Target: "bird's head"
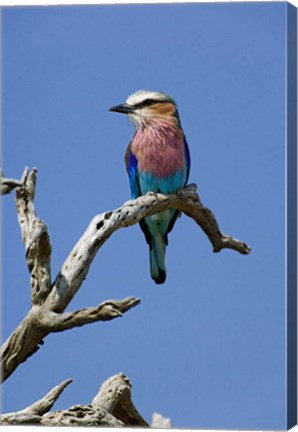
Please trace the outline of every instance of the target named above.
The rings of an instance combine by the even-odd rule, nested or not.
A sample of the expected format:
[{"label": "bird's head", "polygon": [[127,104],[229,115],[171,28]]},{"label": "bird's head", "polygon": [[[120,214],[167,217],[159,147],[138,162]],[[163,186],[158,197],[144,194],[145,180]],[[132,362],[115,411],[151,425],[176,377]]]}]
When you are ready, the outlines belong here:
[{"label": "bird's head", "polygon": [[139,130],[149,126],[156,125],[164,123],[168,120],[175,120],[180,127],[179,115],[176,104],[172,98],[162,92],[140,90],[129,96],[124,104],[111,107],[110,111],[120,112],[128,115],[130,119]]}]

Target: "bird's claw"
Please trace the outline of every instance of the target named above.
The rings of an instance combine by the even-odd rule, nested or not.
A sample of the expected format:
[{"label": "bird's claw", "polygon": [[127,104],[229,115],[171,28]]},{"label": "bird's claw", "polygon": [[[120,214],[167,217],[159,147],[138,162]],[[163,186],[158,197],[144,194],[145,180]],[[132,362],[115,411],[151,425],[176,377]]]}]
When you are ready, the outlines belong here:
[{"label": "bird's claw", "polygon": [[154,199],[158,199],[158,193],[157,192],[149,191],[147,194],[147,195],[156,198]]}]

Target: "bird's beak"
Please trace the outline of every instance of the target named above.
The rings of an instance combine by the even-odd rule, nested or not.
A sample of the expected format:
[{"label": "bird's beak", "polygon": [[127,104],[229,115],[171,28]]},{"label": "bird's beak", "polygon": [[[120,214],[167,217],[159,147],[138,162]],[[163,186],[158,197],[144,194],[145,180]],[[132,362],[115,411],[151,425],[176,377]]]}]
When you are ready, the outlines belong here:
[{"label": "bird's beak", "polygon": [[134,108],[131,106],[125,103],[126,104],[123,104],[111,107],[109,110],[110,111],[122,113],[127,114],[132,113],[134,112]]}]

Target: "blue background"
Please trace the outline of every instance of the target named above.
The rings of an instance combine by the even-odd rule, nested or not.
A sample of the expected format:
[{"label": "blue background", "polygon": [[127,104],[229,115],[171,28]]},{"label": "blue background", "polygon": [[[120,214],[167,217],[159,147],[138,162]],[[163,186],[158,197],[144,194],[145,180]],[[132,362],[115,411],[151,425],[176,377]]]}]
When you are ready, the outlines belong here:
[{"label": "blue background", "polygon": [[[6,177],[20,178],[25,166],[36,166],[39,172],[35,202],[38,216],[47,222],[53,248],[52,275],[54,279],[64,261],[94,215],[118,207],[131,196],[124,166],[124,151],[134,132],[126,117],[108,112],[110,106],[124,102],[128,95],[141,88],[164,91],[176,99],[192,157],[190,181],[197,183],[201,201],[215,213],[222,231],[246,242],[254,248],[248,257],[227,249],[216,255],[206,237],[191,219],[182,216],[171,233],[167,250],[168,276],[165,286],[157,286],[150,280],[148,250],[140,228],[136,226],[116,232],[99,252],[83,285],[68,310],[97,305],[104,300],[129,296],[141,297],[142,304],[119,319],[48,336],[40,350],[19,367],[3,386],[3,411],[8,412],[25,408],[66,378],[74,378],[53,408],[60,409],[79,403],[90,403],[101,383],[111,375],[122,371],[131,379],[134,404],[149,423],[154,411],[170,417],[175,427],[198,428],[281,429],[286,428],[285,279],[284,251],[285,201],[285,145],[286,3],[208,4],[10,8],[3,9],[3,164]],[[29,273],[26,266],[13,195],[3,197],[3,283],[3,338],[8,337],[30,308]]]}]

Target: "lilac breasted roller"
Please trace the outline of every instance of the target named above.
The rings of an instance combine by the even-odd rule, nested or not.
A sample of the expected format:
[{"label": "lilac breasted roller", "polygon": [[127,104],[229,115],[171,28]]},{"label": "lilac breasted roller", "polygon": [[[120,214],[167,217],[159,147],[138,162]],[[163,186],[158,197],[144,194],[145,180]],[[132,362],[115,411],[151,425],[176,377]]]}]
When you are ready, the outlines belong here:
[{"label": "lilac breasted roller", "polygon": [[[127,98],[126,103],[112,107],[110,111],[126,113],[135,126],[135,132],[132,140],[128,146],[125,157],[126,167],[128,173],[132,198],[134,199],[149,192],[168,194],[173,193],[186,186],[188,179],[190,167],[190,154],[184,133],[181,126],[177,106],[173,99],[164,93],[160,92],[140,90]],[[168,209],[147,217],[140,221],[140,225],[150,249],[150,270],[152,279],[158,284],[164,283],[166,277],[165,250],[168,243],[168,234],[172,229],[179,214],[177,209]]]}]

